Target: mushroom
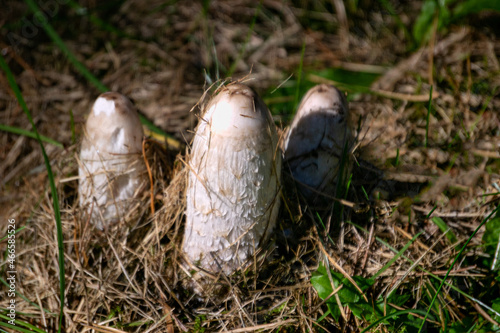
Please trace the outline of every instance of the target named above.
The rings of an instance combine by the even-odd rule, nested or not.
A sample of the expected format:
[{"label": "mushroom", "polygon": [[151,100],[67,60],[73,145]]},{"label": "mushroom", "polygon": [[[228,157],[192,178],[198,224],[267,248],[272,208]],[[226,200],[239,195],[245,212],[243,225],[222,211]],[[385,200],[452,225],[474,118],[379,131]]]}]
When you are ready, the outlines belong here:
[{"label": "mushroom", "polygon": [[278,150],[278,138],[275,126],[267,106],[251,88],[241,84],[231,84],[221,89],[209,102],[205,108],[193,141],[189,161],[189,168],[185,233],[182,248],[189,261],[210,272],[221,272],[228,275],[240,268],[255,254],[257,247],[267,239],[275,226],[280,204],[281,154]]},{"label": "mushroom", "polygon": [[85,125],[84,136],[81,146],[79,173],[79,186],[80,206],[90,219],[91,223],[101,230],[121,220],[125,220],[138,195],[147,186],[144,162],[141,157],[143,132],[138,114],[134,106],[128,98],[116,92],[107,92],[100,95],[95,102]]},{"label": "mushroom", "polygon": [[[319,192],[335,195],[342,157],[348,157],[348,150],[353,141],[352,133],[348,124],[349,111],[347,102],[343,93],[333,86],[325,84],[320,84],[310,89],[302,100],[292,123],[285,136],[283,148],[284,152],[284,162],[288,164],[294,179],[298,181],[301,192],[309,199],[315,199]],[[349,162],[347,158],[345,165],[344,172],[348,170]]]}]

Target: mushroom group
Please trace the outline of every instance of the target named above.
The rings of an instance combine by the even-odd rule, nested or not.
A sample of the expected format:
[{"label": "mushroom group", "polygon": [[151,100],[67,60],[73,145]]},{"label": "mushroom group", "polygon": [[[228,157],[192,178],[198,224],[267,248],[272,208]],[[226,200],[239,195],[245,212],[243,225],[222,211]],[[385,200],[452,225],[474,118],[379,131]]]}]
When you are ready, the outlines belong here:
[{"label": "mushroom group", "polygon": [[100,95],[96,100],[88,117],[84,130],[84,137],[81,145],[79,169],[79,188],[80,204],[85,214],[84,219],[88,219],[95,227],[102,230],[122,220],[127,220],[127,216],[134,204],[138,203],[137,197],[147,185],[144,162],[141,155],[142,149],[143,130],[136,109],[129,99],[117,92],[107,92]]},{"label": "mushroom group", "polygon": [[[312,197],[319,193],[335,194],[335,187],[341,175],[342,163],[352,141],[352,133],[347,125],[348,109],[345,97],[336,87],[322,84],[311,89],[303,99],[290,128],[286,133],[281,151],[275,124],[267,107],[255,91],[243,84],[235,83],[219,88],[203,109],[187,161],[188,181],[186,195],[186,218],[182,249],[184,256],[190,264],[209,272],[229,275],[239,269],[244,269],[257,255],[260,247],[269,237],[275,227],[280,205],[282,158],[305,196]],[[103,229],[121,220],[125,220],[138,195],[147,186],[145,168],[141,157],[143,132],[136,109],[127,98],[117,93],[107,92],[98,97],[87,120],[80,155],[80,204],[90,221],[99,229]]]}]

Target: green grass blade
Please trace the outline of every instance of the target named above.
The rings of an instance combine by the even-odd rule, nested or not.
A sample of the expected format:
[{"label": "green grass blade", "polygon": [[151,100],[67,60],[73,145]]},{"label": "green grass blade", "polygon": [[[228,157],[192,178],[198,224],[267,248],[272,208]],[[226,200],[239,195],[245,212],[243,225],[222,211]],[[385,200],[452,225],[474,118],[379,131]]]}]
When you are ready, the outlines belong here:
[{"label": "green grass blade", "polygon": [[426,216],[426,219],[429,219],[433,212],[437,209],[437,205],[435,205]]},{"label": "green grass blade", "polygon": [[500,1],[496,0],[469,0],[459,3],[453,10],[454,19],[455,19],[472,14],[477,13],[484,10],[500,11]]},{"label": "green grass blade", "polygon": [[402,256],[409,247],[410,245],[414,243],[419,236],[424,232],[422,231],[417,234],[410,240],[409,240],[401,250],[396,253],[396,255],[387,262],[372,278],[374,279],[376,278],[391,266],[396,260]]},{"label": "green grass blade", "polygon": [[[68,48],[54,29],[48,22],[47,20],[39,20],[42,27],[57,46],[68,58],[69,60],[82,75],[100,91],[103,92],[109,91],[109,89],[86,68],[76,57]],[[166,133],[156,126],[150,121],[141,114],[139,114],[140,119],[142,123],[148,127],[150,131],[157,133],[166,137],[171,137]],[[36,3],[32,0],[24,0],[36,16],[38,12],[42,14],[42,13]]]},{"label": "green grass blade", "polygon": [[244,54],[246,50],[246,48],[250,40],[252,34],[254,30],[256,21],[261,9],[262,4],[262,0],[260,0],[258,5],[257,7],[248,31],[247,35],[240,51],[237,56],[237,57],[231,65],[226,75],[227,77],[231,77],[234,72],[239,61],[240,61]]},{"label": "green grass blade", "polygon": [[[322,220],[322,219],[318,212],[316,212],[316,215],[323,229],[326,230],[326,227],[323,221]],[[334,244],[335,244],[334,240],[331,237],[329,233],[328,232],[327,236],[331,243]]]},{"label": "green grass blade", "polygon": [[[26,226],[23,226],[15,230],[14,234],[17,236],[20,232],[26,228]],[[0,242],[1,242],[7,239],[8,237],[8,235],[5,236],[1,238],[0,237]],[[0,279],[1,281],[1,277]]]},{"label": "green grass blade", "polygon": [[294,101],[293,112],[295,113],[298,107],[300,91],[301,91],[300,86],[301,88],[302,75],[303,67],[303,63],[306,45],[306,43],[304,39],[301,51],[301,56],[299,64],[299,67],[297,75],[297,79],[295,95]]},{"label": "green grass blade", "polygon": [[363,186],[361,186],[361,189],[364,195],[366,200],[369,201],[369,199],[370,201],[369,196],[367,192]]},{"label": "green grass blade", "polygon": [[458,242],[458,239],[450,228],[446,223],[446,222],[439,217],[431,217],[431,221],[442,231],[440,232],[446,233],[446,236],[452,245]]},{"label": "green grass blade", "polygon": [[[43,28],[49,36],[61,51],[67,56],[70,61],[76,68],[84,77],[101,91],[104,92],[109,90],[103,83],[94,76],[88,70],[75,56],[68,48],[54,29],[48,22],[47,20],[39,20]],[[43,13],[36,4],[34,0],[25,0],[26,3],[35,15],[39,15],[37,14],[43,15]]]},{"label": "green grass blade", "polygon": [[[14,320],[15,325],[12,325],[8,323],[1,321],[0,322],[0,327],[4,327],[19,332],[34,332],[45,333],[47,332],[37,327],[25,322],[18,320]],[[2,314],[0,314],[1,319],[9,321],[11,319],[10,318]],[[23,328],[19,326],[27,327]]]},{"label": "green grass blade", "polygon": [[[3,131],[11,133],[25,136],[30,138],[35,139],[37,138],[34,132],[27,130],[19,128],[6,125],[0,124],[0,131]],[[61,143],[57,141],[42,135],[40,135],[40,139],[44,142],[49,143],[55,146],[60,148],[64,148],[64,147]]]},{"label": "green grass blade", "polygon": [[340,68],[332,67],[334,68],[329,68],[318,71],[311,71],[307,73],[306,77],[315,77],[315,76],[326,79],[330,81],[335,82],[338,86],[342,85],[347,86],[362,87],[369,90],[375,80],[380,77],[380,73],[376,73],[359,70],[351,70]]},{"label": "green grass blade", "polygon": [[413,36],[417,43],[417,44],[421,45],[426,40],[427,40],[430,34],[430,30],[432,25],[432,21],[438,10],[438,5],[436,1],[431,0],[427,0],[423,2],[421,7],[421,11],[415,22],[413,26]]},{"label": "green grass blade", "polygon": [[[33,306],[51,315],[55,315],[55,314],[48,310],[40,307],[38,304],[31,301],[25,296],[16,290],[15,292],[17,296],[18,296]],[[4,279],[0,278],[0,282],[2,283],[9,288],[9,285]]]},{"label": "green grass blade", "polygon": [[0,66],[5,73],[10,86],[14,93],[20,105],[25,113],[31,124],[34,132],[41,148],[47,171],[50,185],[57,232],[58,249],[59,259],[59,271],[60,277],[59,281],[60,285],[60,298],[61,306],[59,322],[59,332],[61,332],[64,313],[63,311],[65,300],[65,278],[64,255],[63,238],[62,225],[59,204],[57,190],[49,158],[48,157],[39,134],[33,121],[32,117],[14,77],[3,56],[0,53]]}]

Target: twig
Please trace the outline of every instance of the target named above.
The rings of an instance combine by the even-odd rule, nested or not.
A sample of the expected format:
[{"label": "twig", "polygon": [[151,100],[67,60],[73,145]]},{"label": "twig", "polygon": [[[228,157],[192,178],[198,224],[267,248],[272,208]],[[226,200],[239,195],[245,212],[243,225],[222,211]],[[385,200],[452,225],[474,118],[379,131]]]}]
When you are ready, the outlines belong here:
[{"label": "twig", "polygon": [[143,157],[148,173],[150,184],[150,201],[151,215],[155,215],[154,200],[154,187],[153,178],[151,170],[146,154],[146,149],[145,145],[147,140],[145,139],[147,138],[143,138],[142,145],[142,151]]},{"label": "twig", "polygon": [[221,331],[219,332],[229,333],[233,333],[248,332],[260,330],[268,330],[276,328],[276,327],[290,324],[295,323],[296,319],[289,319],[287,320],[286,320],[274,323],[264,324],[254,326],[250,327],[246,327],[232,330],[225,331]]},{"label": "twig", "polygon": [[497,327],[500,326],[500,324],[491,317],[487,312],[483,310],[480,305],[472,301],[472,305],[484,318]]},{"label": "twig", "polygon": [[[472,218],[483,217],[489,215],[490,212],[457,212],[459,211],[453,212],[439,212],[433,211],[432,216],[442,217],[449,218]],[[412,208],[417,211],[423,213],[427,216],[431,211],[431,209],[428,209],[414,205],[413,204]]]},{"label": "twig", "polygon": [[[402,234],[404,237],[410,240],[413,238],[411,235],[399,227],[398,226],[394,226],[395,230]],[[416,244],[424,250],[427,251],[431,251],[429,252],[435,253],[435,252],[430,250],[430,248],[418,240],[416,240]]]}]

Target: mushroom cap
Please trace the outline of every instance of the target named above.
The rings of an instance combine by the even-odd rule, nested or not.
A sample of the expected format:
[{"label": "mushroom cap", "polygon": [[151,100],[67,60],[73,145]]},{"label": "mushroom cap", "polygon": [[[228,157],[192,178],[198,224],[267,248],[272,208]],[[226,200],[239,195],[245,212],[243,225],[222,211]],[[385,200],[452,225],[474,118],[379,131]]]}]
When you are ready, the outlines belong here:
[{"label": "mushroom cap", "polygon": [[256,249],[269,235],[274,227],[279,209],[279,185],[281,174],[281,154],[278,150],[278,139],[276,129],[268,109],[256,93],[247,86],[240,84],[232,84],[222,89],[208,104],[196,131],[191,150],[187,195],[186,226],[183,244],[183,249],[190,261],[207,270],[229,274],[236,270],[252,257]]},{"label": "mushroom cap", "polygon": [[[338,175],[339,166],[345,146],[351,144],[353,140],[351,131],[348,122],[349,112],[347,102],[343,93],[331,85],[321,84],[310,89],[301,102],[295,117],[285,137],[283,149],[284,153],[284,159],[289,165],[295,179],[301,183],[320,191],[326,191],[330,194],[335,191],[335,182]],[[299,186],[307,197],[314,193],[305,186]]]},{"label": "mushroom cap", "polygon": [[134,199],[146,186],[143,160],[141,155],[143,132],[139,117],[135,108],[128,98],[116,92],[107,92],[100,95],[96,100],[88,117],[81,146],[80,157],[79,176],[80,180],[79,185],[80,205],[91,218],[91,222],[99,229],[124,219],[133,206]]},{"label": "mushroom cap", "polygon": [[272,118],[268,109],[259,96],[250,87],[240,84],[233,84],[226,87],[210,101],[207,108],[208,110],[204,117],[210,119],[210,128],[212,133],[222,136],[235,137],[259,135],[262,130],[270,128],[269,124],[273,124]]},{"label": "mushroom cap", "polygon": [[[127,97],[115,92],[107,92],[100,95],[96,100],[88,117],[85,128],[86,136],[84,142],[96,147],[102,153],[118,154],[135,153],[142,151],[142,139],[144,135],[141,123],[135,107]],[[88,148],[85,145],[82,149]]]}]

